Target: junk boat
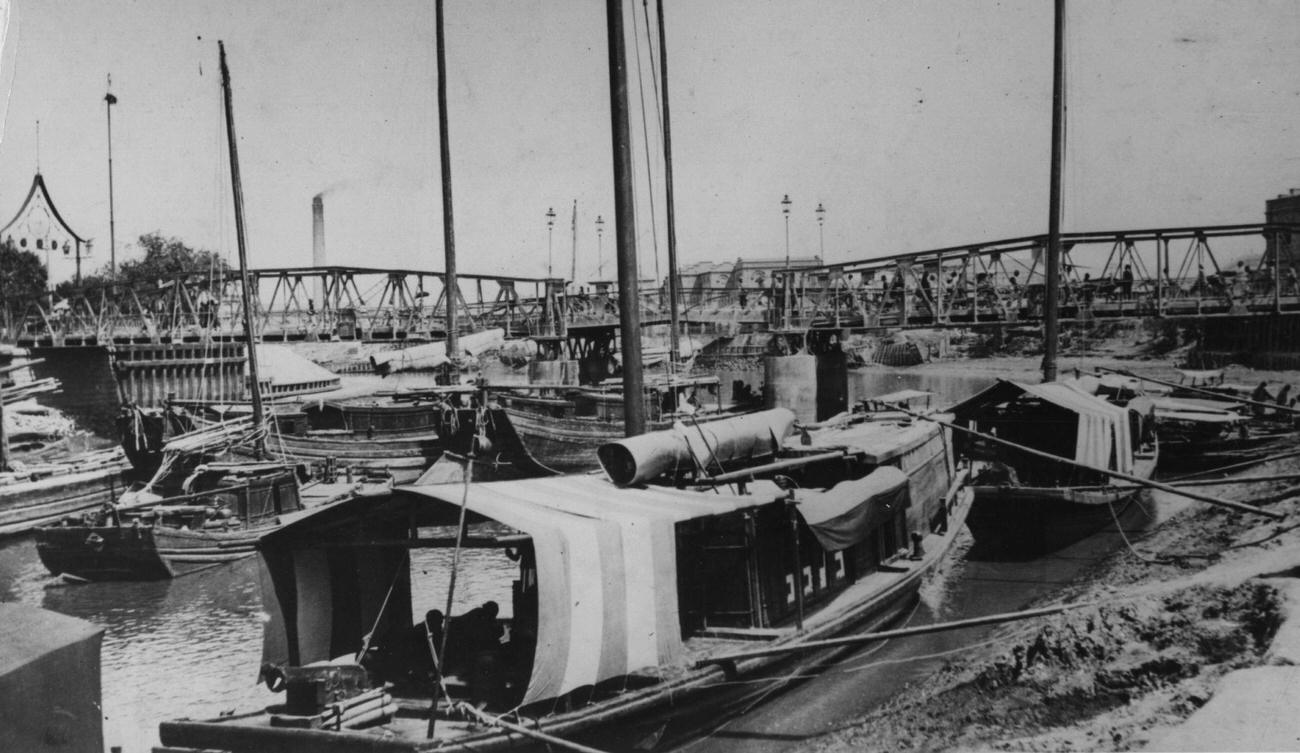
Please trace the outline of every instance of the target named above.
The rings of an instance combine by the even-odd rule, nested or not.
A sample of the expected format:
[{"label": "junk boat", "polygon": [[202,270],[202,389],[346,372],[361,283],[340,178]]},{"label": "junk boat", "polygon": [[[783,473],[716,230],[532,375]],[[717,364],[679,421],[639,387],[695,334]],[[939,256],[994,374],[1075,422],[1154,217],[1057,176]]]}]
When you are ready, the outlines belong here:
[{"label": "junk boat", "polygon": [[[596,469],[596,450],[604,444],[625,436],[623,391],[615,387],[573,385],[569,387],[495,389],[493,396],[528,455],[526,463],[557,473],[587,472]],[[710,376],[671,376],[646,385],[643,398],[647,430],[667,429],[677,422],[704,422],[736,416],[738,411],[724,409],[719,400],[718,378]]]},{"label": "junk boat", "polygon": [[[971,481],[973,504],[967,522],[980,550],[999,554],[1034,555],[1056,550],[1095,532],[1107,524],[1132,517],[1142,489],[1131,484],[1111,484],[1108,475],[1071,464],[1057,463],[983,437],[957,439],[958,452],[979,465]],[[958,425],[1027,448],[1092,466],[1150,479],[1156,466],[1158,452],[1147,398],[1138,398],[1128,407],[1119,407],[1068,382],[1029,384],[1000,379],[997,384],[951,408]]]},{"label": "junk boat", "polygon": [[[79,434],[52,441],[48,433],[37,429],[11,434],[5,420],[6,412],[45,414],[49,410],[36,406],[23,410],[19,403],[35,395],[59,389],[57,380],[47,379],[34,383],[0,386],[0,484],[0,536],[20,534],[69,514],[96,507],[113,499],[126,488],[129,463],[120,449],[91,449],[85,434]],[[0,376],[29,365],[25,363],[0,367]]]},{"label": "junk boat", "polygon": [[[924,577],[935,569],[956,537],[968,505],[946,436],[936,425],[895,416],[844,415],[824,427],[793,432],[793,413],[777,410],[738,419],[635,437],[601,449],[608,473],[627,487],[593,475],[457,485],[406,486],[374,504],[352,501],[300,514],[259,541],[268,622],[262,676],[285,700],[266,708],[213,719],[163,722],[159,737],[168,750],[282,751],[495,750],[537,744],[537,734],[615,747],[663,743],[737,703],[750,702],[836,655],[829,649],[799,651],[803,643],[885,625],[911,608]],[[460,543],[506,568],[495,601],[451,618],[443,635],[439,613],[419,619],[454,557],[430,558],[429,549],[455,549],[462,504],[467,517]],[[759,465],[715,472],[746,457]],[[775,650],[764,656],[739,656],[758,647]],[[430,650],[445,638],[445,655]]]},{"label": "junk boat", "polygon": [[15,464],[8,470],[0,471],[0,536],[19,534],[56,521],[67,515],[95,508],[112,500],[126,489],[129,464],[121,451],[114,448],[94,451],[61,460]]},{"label": "junk boat", "polygon": [[290,462],[323,462],[328,458],[343,466],[387,472],[398,483],[412,483],[443,453],[460,420],[473,417],[466,408],[457,407],[458,393],[469,388],[452,388],[448,390],[424,390],[408,394],[374,395],[335,400],[324,399],[304,404],[300,410],[278,410],[273,417],[273,430],[267,441],[267,450],[273,457]]},{"label": "junk boat", "polygon": [[280,524],[283,515],[314,505],[321,505],[352,497],[387,493],[392,484],[383,480],[309,481],[303,467],[274,462],[220,462],[230,446],[251,430],[251,419],[244,420],[177,437],[168,445],[162,466],[148,483],[132,487],[115,503],[35,529],[37,553],[50,573],[88,581],[167,579],[252,555],[257,538]]}]

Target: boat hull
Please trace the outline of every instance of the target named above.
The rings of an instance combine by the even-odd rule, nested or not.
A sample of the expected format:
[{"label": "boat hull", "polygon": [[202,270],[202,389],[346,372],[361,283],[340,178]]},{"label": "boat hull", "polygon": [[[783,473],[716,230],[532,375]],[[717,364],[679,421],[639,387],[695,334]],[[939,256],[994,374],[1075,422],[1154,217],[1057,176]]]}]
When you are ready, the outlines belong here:
[{"label": "boat hull", "polygon": [[[607,699],[521,722],[529,728],[567,740],[608,749],[651,749],[693,736],[703,726],[734,710],[767,698],[843,656],[859,649],[850,646],[704,663],[673,678],[622,692]],[[350,751],[423,751],[441,745],[455,750],[488,751],[538,747],[535,740],[483,726],[465,727],[460,735],[431,742],[424,737],[425,721],[400,712],[385,728],[391,730],[399,726],[419,731],[410,737],[355,730],[333,731],[276,727],[254,714],[232,719],[168,721],[160,725],[160,742],[177,749],[207,749],[243,752],[275,750],[285,753],[305,753],[323,750]],[[952,484],[942,502],[948,510],[946,529],[926,535],[919,559],[899,559],[854,583],[806,620],[802,631],[786,628],[764,645],[761,638],[735,641],[734,649],[742,651],[760,645],[794,647],[801,643],[884,627],[904,616],[915,602],[924,579],[941,565],[962,527],[971,503],[960,478]]]},{"label": "boat hull", "polygon": [[36,538],[37,552],[42,562],[51,572],[89,581],[168,579],[253,555],[256,538],[266,530],[261,528],[237,532],[195,531],[158,526],[56,526],[39,529]]},{"label": "boat hull", "polygon": [[398,438],[368,438],[349,436],[274,436],[268,440],[267,451],[275,459],[294,462],[321,462],[332,458],[338,465],[359,469],[388,470],[397,485],[414,481],[442,454],[442,444],[437,434],[433,432]]},{"label": "boat hull", "polygon": [[55,522],[68,515],[96,508],[115,499],[127,487],[122,475],[126,465],[122,463],[114,466],[31,481],[0,486],[0,537],[21,534],[37,527]]},{"label": "boat hull", "polygon": [[[983,558],[1028,559],[1069,546],[1112,524],[1123,529],[1140,526],[1151,517],[1144,489],[1128,485],[1121,487],[1038,487],[1022,485],[971,485],[972,507],[966,522],[976,542],[972,555]],[[1157,460],[1155,456],[1146,456],[1135,461],[1134,475],[1147,479],[1153,474]]]}]

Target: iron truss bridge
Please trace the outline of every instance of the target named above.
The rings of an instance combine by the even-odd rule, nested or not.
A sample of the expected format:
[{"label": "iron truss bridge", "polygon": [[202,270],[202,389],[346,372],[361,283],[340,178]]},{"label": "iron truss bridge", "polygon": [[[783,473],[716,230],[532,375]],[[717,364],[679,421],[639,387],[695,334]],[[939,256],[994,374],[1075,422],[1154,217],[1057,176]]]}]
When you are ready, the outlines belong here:
[{"label": "iron truss bridge", "polygon": [[[1046,236],[1039,235],[901,254],[823,266],[746,265],[681,279],[678,314],[688,324],[720,332],[755,331],[858,330],[1038,323],[1044,311]],[[1064,323],[1127,318],[1242,318],[1300,314],[1300,224],[1252,224],[1063,234],[1059,317]],[[336,340],[429,340],[445,338],[448,290],[441,272],[335,267],[262,269],[251,272],[255,326],[265,341]],[[34,300],[4,310],[0,340],[26,347],[243,340],[239,277],[214,279],[196,275],[161,281],[151,288],[111,286],[83,290],[67,300]],[[460,274],[452,297],[464,332],[500,327],[511,337],[556,338],[617,324],[617,291],[607,282],[589,287],[562,280]],[[670,320],[666,291],[660,286],[640,291],[642,323],[659,325]]]}]

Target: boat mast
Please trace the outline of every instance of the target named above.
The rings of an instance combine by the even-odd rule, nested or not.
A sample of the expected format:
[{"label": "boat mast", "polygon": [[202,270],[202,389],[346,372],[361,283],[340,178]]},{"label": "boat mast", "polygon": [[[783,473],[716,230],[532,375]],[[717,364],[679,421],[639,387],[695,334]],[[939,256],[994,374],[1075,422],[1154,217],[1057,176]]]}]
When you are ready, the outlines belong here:
[{"label": "boat mast", "polygon": [[1055,0],[1053,91],[1051,161],[1049,201],[1049,217],[1046,265],[1044,327],[1043,381],[1051,382],[1057,379],[1057,358],[1059,339],[1059,305],[1061,238],[1060,228],[1062,169],[1064,142],[1065,95],[1064,90],[1064,44],[1065,0]]},{"label": "boat mast", "polygon": [[443,0],[436,0],[436,45],[438,80],[437,90],[444,240],[444,296],[446,300],[446,335],[445,348],[447,357],[452,360],[452,369],[456,368],[459,353],[458,338],[458,302],[459,292],[457,276],[453,218],[452,184],[446,94],[446,69],[443,12]]},{"label": "boat mast", "polygon": [[625,432],[627,436],[639,435],[645,431],[645,413],[643,386],[636,238],[633,216],[632,174],[626,58],[622,0],[606,0],[612,129],[613,164],[615,195],[615,215],[620,314],[620,334],[622,354]]},{"label": "boat mast", "polygon": [[[230,79],[223,42],[219,40],[219,48],[225,118],[229,153],[241,281],[241,291],[244,320],[244,332],[247,344],[247,355],[251,385],[251,392],[254,428],[262,429],[264,419],[254,328],[250,277],[248,271],[242,188],[238,160]],[[264,434],[258,431],[256,443],[256,455],[259,460],[264,454]]]},{"label": "boat mast", "polygon": [[667,248],[669,273],[668,286],[670,309],[669,366],[671,370],[676,365],[680,356],[679,331],[679,283],[676,249],[671,140],[666,39],[664,25],[663,0],[657,0],[656,5],[658,32],[662,100],[663,138],[665,170],[667,238]]}]

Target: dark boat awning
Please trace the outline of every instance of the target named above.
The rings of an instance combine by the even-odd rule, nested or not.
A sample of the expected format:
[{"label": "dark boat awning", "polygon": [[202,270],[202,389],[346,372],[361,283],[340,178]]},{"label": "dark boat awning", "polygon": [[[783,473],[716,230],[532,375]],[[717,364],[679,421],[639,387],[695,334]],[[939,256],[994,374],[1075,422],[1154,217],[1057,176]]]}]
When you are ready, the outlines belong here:
[{"label": "dark boat awning", "polygon": [[1127,409],[1112,404],[1104,399],[1088,393],[1067,382],[1030,384],[1000,379],[996,384],[958,404],[949,410],[961,421],[967,421],[986,406],[1012,401],[1026,395],[1038,399],[1075,414],[1078,418],[1074,460],[1085,465],[1131,473],[1133,464]]},{"label": "dark boat awning", "polygon": [[802,489],[795,491],[797,509],[823,548],[831,552],[842,550],[873,535],[880,525],[899,511],[909,506],[909,474],[891,466],[882,466],[861,479],[843,482],[825,491]]}]

